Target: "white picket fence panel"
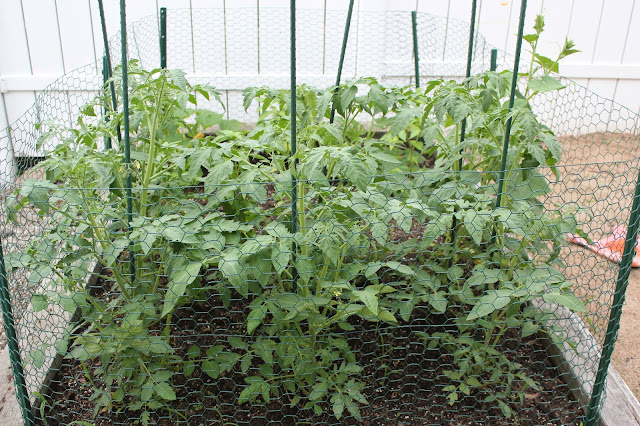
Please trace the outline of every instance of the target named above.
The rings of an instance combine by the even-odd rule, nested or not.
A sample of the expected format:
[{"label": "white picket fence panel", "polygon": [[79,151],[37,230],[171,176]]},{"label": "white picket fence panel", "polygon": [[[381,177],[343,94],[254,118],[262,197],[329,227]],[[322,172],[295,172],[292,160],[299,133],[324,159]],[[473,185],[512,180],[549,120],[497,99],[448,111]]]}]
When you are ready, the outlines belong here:
[{"label": "white picket fence panel", "polygon": [[[1,0],[0,5],[0,130],[15,121],[34,103],[39,92],[58,77],[80,66],[100,60],[103,50],[97,0]],[[561,74],[575,80],[600,95],[625,105],[633,111],[640,111],[640,6],[633,0],[529,0],[527,26],[530,30],[536,14],[542,12],[546,16],[547,28],[539,51],[552,56],[557,53],[566,37],[574,40],[582,53],[570,57],[561,68]],[[157,20],[161,7],[186,9],[184,13],[191,13],[194,25],[184,27],[185,37],[192,37],[194,48],[191,63],[180,64],[189,71],[197,71],[199,67],[225,66],[221,71],[242,83],[242,69],[258,67],[257,50],[249,46],[227,45],[224,63],[209,64],[198,43],[198,34],[204,31],[216,31],[224,38],[224,21],[222,17],[214,22],[201,22],[196,11],[200,8],[221,8],[225,11],[226,29],[229,40],[235,40],[233,33],[246,32],[248,38],[257,32],[258,9],[264,11],[274,7],[282,7],[283,16],[281,37],[284,50],[288,51],[287,0],[128,0],[127,18],[130,23],[146,17]],[[446,30],[453,27],[454,20],[469,21],[471,0],[356,0],[350,46],[358,45],[358,52],[368,49],[384,49],[380,57],[394,53],[392,45],[385,47],[385,41],[378,38],[379,29],[366,27],[367,14],[395,10],[417,10],[443,16],[451,23],[439,37],[454,37]],[[519,0],[478,0],[479,14],[477,29],[492,45],[510,52],[514,51],[520,4]],[[306,47],[305,60],[300,63],[302,72],[316,69],[322,64],[335,67],[336,58],[323,56],[319,46],[305,45],[305,32],[322,31],[320,27],[299,25],[303,31],[298,44]],[[346,10],[349,0],[297,0],[298,9],[317,9],[317,20],[322,20],[324,11]],[[119,0],[104,0],[109,34],[115,34],[119,26]],[[261,71],[268,74],[270,66],[281,68],[279,62],[289,63],[287,55],[275,53],[260,61]],[[348,55],[345,67],[352,73],[367,74],[362,60]],[[338,40],[343,36],[340,32],[333,32],[326,37]],[[397,64],[398,72],[407,72],[407,63]],[[394,65],[384,57],[386,70],[392,70]],[[410,37],[410,28],[398,29]],[[237,103],[237,94],[232,93],[230,101]],[[246,13],[247,8],[256,10],[251,13]],[[6,160],[7,167],[14,167]],[[238,8],[246,9],[240,14]]]}]

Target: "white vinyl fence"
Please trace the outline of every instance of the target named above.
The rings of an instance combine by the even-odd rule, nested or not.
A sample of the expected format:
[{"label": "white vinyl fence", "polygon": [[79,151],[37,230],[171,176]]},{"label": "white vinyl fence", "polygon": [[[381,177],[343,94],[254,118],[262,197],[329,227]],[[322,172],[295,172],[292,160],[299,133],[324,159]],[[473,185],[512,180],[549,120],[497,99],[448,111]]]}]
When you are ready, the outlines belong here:
[{"label": "white vinyl fence", "polygon": [[[88,63],[96,63],[102,56],[102,38],[97,0],[0,0],[0,130],[13,122],[33,104],[40,90],[60,76]],[[574,40],[582,53],[569,57],[559,70],[561,74],[575,80],[603,97],[612,99],[638,112],[640,107],[640,7],[635,0],[529,0],[526,29],[530,30],[536,13],[544,13],[547,24],[539,52],[548,56],[556,55],[566,36]],[[520,0],[478,0],[479,8],[478,31],[493,45],[508,52],[514,52]],[[288,7],[288,0],[128,0],[127,13],[129,24],[144,17],[156,18],[160,7],[189,9],[196,15],[199,8],[218,8],[231,14],[233,9],[252,8],[257,11],[275,7]],[[417,10],[441,16],[451,22],[455,20],[469,21],[472,0],[356,0],[353,21],[366,24],[365,16],[373,11],[406,10]],[[298,9],[318,9],[319,25],[324,10],[346,10],[349,0],[297,0]],[[383,49],[384,33],[374,28],[361,28],[351,35],[357,45]],[[119,0],[104,0],[109,35],[114,35],[119,27]],[[231,64],[234,57],[248,55],[241,47],[228,46],[228,60]],[[315,29],[301,25],[300,43],[304,45],[304,34]],[[217,18],[214,22],[197,24],[210,29],[219,24]],[[245,22],[247,31],[255,31],[257,22]],[[367,74],[367,70],[359,67],[357,56],[354,63],[358,73]],[[283,34],[288,34],[288,21],[282,20]],[[202,28],[185,28],[185,32],[198,33]],[[225,31],[242,31],[244,27],[236,26]],[[410,37],[410,28],[400,28],[402,32]],[[201,58],[194,53],[193,58],[194,67]],[[453,37],[445,31],[437,37]],[[278,60],[289,61],[286,55]],[[342,37],[339,32],[332,37]]]}]

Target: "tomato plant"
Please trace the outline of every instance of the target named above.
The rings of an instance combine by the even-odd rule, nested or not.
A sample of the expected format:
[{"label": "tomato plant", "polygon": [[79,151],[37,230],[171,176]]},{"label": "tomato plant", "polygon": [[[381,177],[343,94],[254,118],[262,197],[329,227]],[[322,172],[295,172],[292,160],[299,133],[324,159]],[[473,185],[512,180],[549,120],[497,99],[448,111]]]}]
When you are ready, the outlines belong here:
[{"label": "tomato plant", "polygon": [[[96,413],[101,409],[139,411],[144,424],[156,409],[183,416],[170,405],[177,397],[174,376],[190,376],[198,367],[214,380],[235,369],[245,374],[246,385],[237,396],[238,404],[268,402],[287,393],[294,405],[343,417],[345,410],[359,420],[361,406],[368,404],[357,349],[350,346],[344,334],[358,323],[402,326],[438,313],[454,326],[447,331],[416,330],[427,349],[439,348],[452,354],[455,369],[444,371],[451,383],[445,389],[450,402],[497,384],[502,391],[486,399],[497,400],[507,417],[511,414],[505,401],[523,397],[524,390],[537,384],[501,351],[500,341],[508,330],[518,329],[523,337],[538,333],[556,334],[545,327],[546,316],[529,303],[537,297],[579,312],[586,309],[563,276],[560,252],[566,232],[574,232],[577,222],[570,210],[546,208],[551,170],[558,180],[562,148],[550,129],[538,122],[529,102],[538,93],[563,87],[550,74],[558,65],[535,51],[543,23],[537,22],[536,34],[524,37],[532,46],[533,60],[526,89],[510,111],[506,103],[511,73],[484,72],[462,82],[435,80],[420,88],[386,88],[371,76],[323,90],[302,86],[297,89],[298,151],[291,159],[289,91],[258,87],[244,91],[245,109],[257,102],[259,120],[248,132],[217,113],[198,107],[198,97],[220,100],[214,88],[189,84],[180,70],[142,70],[136,62],[129,63],[132,164],[124,165],[123,146],[100,150],[104,137],[115,140],[123,111],[110,109],[111,99],[101,95],[84,108],[73,130],[51,126],[40,142],[53,137],[62,140],[41,165],[48,179],[26,182],[7,203],[12,214],[31,204],[55,224],[23,252],[9,257],[10,265],[30,269],[33,280],[52,275],[50,290],[31,296],[35,312],[55,303],[82,318],[68,334],[69,349],[58,348],[79,362],[99,365],[87,377],[99,376],[104,385],[93,388]],[[242,332],[208,348],[192,345],[180,356],[172,343],[173,314],[202,295],[218,294],[226,307],[239,302],[245,307]],[[495,207],[506,119],[513,118],[504,198],[501,207]],[[109,285],[106,296],[83,286],[94,262],[103,266],[99,274]],[[126,176],[132,177],[133,220],[127,223],[124,186]],[[297,216],[292,218],[291,176],[297,179]],[[575,51],[568,41],[558,60]],[[460,138],[461,120],[467,120],[466,140]],[[105,107],[109,120],[96,116]],[[335,108],[336,122],[327,120]],[[292,220],[300,224],[293,233]]]}]

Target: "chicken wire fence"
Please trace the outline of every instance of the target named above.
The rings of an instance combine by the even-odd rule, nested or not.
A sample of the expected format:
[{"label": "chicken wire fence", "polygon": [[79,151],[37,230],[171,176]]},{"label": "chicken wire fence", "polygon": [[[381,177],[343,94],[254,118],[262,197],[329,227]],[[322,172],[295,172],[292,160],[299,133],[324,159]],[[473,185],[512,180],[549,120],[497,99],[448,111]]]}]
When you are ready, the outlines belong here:
[{"label": "chicken wire fence", "polygon": [[[2,175],[3,316],[20,404],[26,424],[356,424],[573,424],[597,422],[603,375],[593,391],[597,372],[608,366],[629,270],[567,240],[573,236],[595,241],[638,222],[632,211],[638,166],[637,114],[559,76],[563,89],[540,92],[508,109],[508,72],[465,81],[470,24],[417,13],[417,48],[422,88],[391,88],[416,82],[410,12],[357,12],[352,20],[342,68],[343,82],[363,75],[376,77],[334,87],[347,11],[305,10],[297,11],[297,103],[297,154],[292,157],[289,45],[289,9],[168,10],[166,65],[180,71],[145,71],[161,64],[156,15],[127,26],[129,65],[131,152],[126,156],[121,66],[113,71],[118,107],[112,110],[109,86],[103,85],[104,64],[92,64],[66,74],[40,94],[35,105],[0,136]],[[489,70],[492,49],[478,33],[473,39],[472,75]],[[501,147],[509,126],[512,140],[504,179],[500,178]],[[510,69],[514,58],[500,51],[497,71]],[[113,63],[122,46],[119,34],[109,42]],[[630,262],[634,238],[626,238],[625,259]],[[451,103],[453,93],[467,108],[462,114]]]}]

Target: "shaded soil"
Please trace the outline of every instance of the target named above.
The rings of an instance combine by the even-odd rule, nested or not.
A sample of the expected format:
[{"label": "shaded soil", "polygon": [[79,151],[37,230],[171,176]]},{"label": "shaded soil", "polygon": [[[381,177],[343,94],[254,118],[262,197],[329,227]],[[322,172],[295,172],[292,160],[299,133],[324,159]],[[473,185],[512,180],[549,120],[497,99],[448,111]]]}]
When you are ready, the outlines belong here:
[{"label": "shaded soil", "polygon": [[[304,402],[291,406],[291,395],[284,390],[280,398],[273,398],[269,404],[237,404],[237,397],[245,385],[245,377],[259,374],[260,362],[254,361],[245,375],[238,365],[217,379],[210,378],[198,365],[190,378],[179,372],[173,378],[178,397],[171,407],[188,418],[188,423],[180,422],[178,416],[165,411],[151,415],[150,424],[165,425],[181,424],[202,425],[242,424],[249,425],[283,424],[388,425],[444,425],[475,424],[510,425],[517,421],[519,425],[578,425],[581,408],[548,359],[546,351],[547,340],[533,336],[522,340],[517,330],[508,331],[500,343],[501,349],[510,360],[520,363],[525,374],[539,383],[539,387],[524,389],[522,402],[515,398],[506,401],[515,415],[506,419],[496,402],[485,402],[485,398],[502,390],[493,384],[483,391],[475,390],[453,405],[449,405],[444,388],[452,383],[444,374],[444,370],[453,370],[452,356],[440,350],[427,349],[419,333],[432,333],[452,329],[444,316],[421,317],[413,315],[410,322],[400,328],[353,320],[354,330],[343,333],[356,354],[358,364],[364,368],[359,378],[366,386],[363,392],[370,404],[361,407],[362,421],[348,416],[338,420],[329,414],[332,408],[325,404],[324,413],[319,415],[304,407]],[[218,295],[210,292],[207,297],[179,309],[174,316],[171,345],[179,350],[175,355],[186,359],[185,351],[194,344],[204,349],[216,345],[222,345],[229,351],[243,352],[231,348],[227,341],[228,336],[245,334],[243,324],[247,314],[247,306],[235,296],[229,308],[224,308]],[[133,424],[140,417],[140,412],[100,412],[93,418],[92,385],[80,364],[72,360],[65,360],[50,387],[50,398],[44,408],[45,417],[37,424],[66,425],[76,421],[86,421],[97,426]],[[99,362],[86,363],[89,372],[100,367]],[[524,385],[516,380],[512,389],[519,390]],[[104,383],[94,382],[97,387],[104,388]]]}]

